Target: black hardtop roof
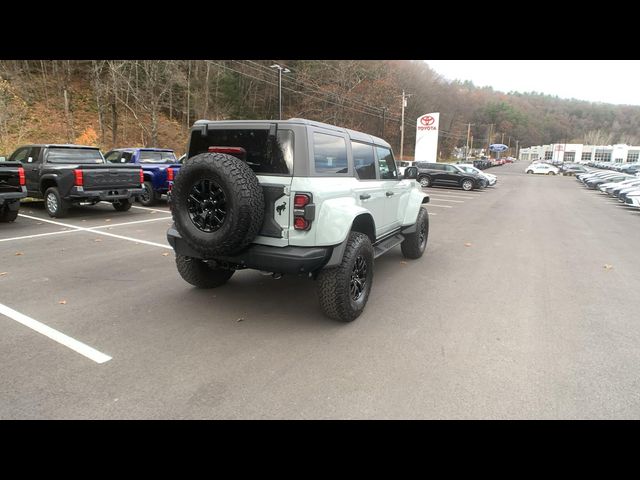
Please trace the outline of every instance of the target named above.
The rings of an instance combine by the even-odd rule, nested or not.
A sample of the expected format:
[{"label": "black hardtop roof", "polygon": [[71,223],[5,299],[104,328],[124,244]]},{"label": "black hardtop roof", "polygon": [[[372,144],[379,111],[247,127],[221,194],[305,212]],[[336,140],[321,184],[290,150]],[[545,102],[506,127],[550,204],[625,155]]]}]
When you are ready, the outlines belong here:
[{"label": "black hardtop roof", "polygon": [[77,148],[88,149],[99,150],[99,147],[93,146],[80,145],[70,144],[29,144],[19,148],[28,147],[43,147],[48,148],[52,147],[57,148]]},{"label": "black hardtop roof", "polygon": [[391,148],[390,144],[383,139],[369,134],[329,124],[301,118],[293,118],[286,120],[258,120],[254,119],[240,120],[227,120],[215,121],[202,119],[196,121],[191,128],[195,129],[204,124],[212,124],[219,125],[223,124],[236,125],[251,123],[258,123],[284,125],[306,125],[319,127],[347,134],[352,139],[372,143]]}]

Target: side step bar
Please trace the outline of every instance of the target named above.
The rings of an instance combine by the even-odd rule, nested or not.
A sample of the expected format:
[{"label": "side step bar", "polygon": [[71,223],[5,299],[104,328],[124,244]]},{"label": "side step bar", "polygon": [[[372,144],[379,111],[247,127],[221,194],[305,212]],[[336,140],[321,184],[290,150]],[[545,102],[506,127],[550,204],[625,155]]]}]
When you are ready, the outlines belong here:
[{"label": "side step bar", "polygon": [[389,250],[395,247],[404,241],[405,237],[400,233],[398,233],[374,245],[374,258],[377,258]]}]

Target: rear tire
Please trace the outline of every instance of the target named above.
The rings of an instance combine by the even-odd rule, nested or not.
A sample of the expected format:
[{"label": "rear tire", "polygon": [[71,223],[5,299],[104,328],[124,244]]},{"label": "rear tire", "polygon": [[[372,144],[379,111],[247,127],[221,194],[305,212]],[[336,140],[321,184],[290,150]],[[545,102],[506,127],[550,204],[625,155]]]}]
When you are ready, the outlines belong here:
[{"label": "rear tire", "polygon": [[150,207],[156,205],[161,196],[154,191],[152,181],[145,181],[143,185],[145,191],[142,195],[138,196],[138,201],[144,206]]},{"label": "rear tire", "polygon": [[226,283],[236,271],[212,267],[203,261],[199,259],[176,254],[176,263],[178,271],[183,279],[195,287],[205,289],[218,287]]},{"label": "rear tire", "polygon": [[318,295],[321,307],[325,315],[330,318],[342,322],[350,322],[354,320],[361,314],[365,307],[371,290],[374,273],[374,251],[368,236],[358,232],[351,232],[343,257],[341,264],[335,267],[326,268],[320,271],[317,278],[318,282]]},{"label": "rear tire", "polygon": [[422,187],[430,187],[432,183],[431,178],[428,176],[423,176],[419,178],[418,181]]},{"label": "rear tire", "polygon": [[45,209],[50,217],[55,218],[61,218],[67,215],[70,206],[70,202],[62,199],[57,188],[58,187],[49,187],[45,192],[44,197]]},{"label": "rear tire", "polygon": [[18,216],[18,209],[14,210],[10,209],[8,204],[3,207],[0,207],[0,222],[12,222],[16,220]]},{"label": "rear tire", "polygon": [[123,212],[130,210],[132,203],[131,199],[124,199],[122,200],[117,200],[112,203],[113,206],[116,211]]},{"label": "rear tire", "polygon": [[473,181],[469,179],[465,179],[462,183],[461,186],[463,190],[468,191],[473,190],[474,186],[474,185]]},{"label": "rear tire", "polygon": [[428,214],[427,210],[421,207],[416,220],[416,232],[405,235],[405,239],[401,244],[401,250],[404,257],[411,259],[417,259],[422,256],[426,248],[427,244],[429,227]]},{"label": "rear tire", "polygon": [[525,173],[529,174],[533,174],[533,171],[531,170],[527,170],[527,172]]}]

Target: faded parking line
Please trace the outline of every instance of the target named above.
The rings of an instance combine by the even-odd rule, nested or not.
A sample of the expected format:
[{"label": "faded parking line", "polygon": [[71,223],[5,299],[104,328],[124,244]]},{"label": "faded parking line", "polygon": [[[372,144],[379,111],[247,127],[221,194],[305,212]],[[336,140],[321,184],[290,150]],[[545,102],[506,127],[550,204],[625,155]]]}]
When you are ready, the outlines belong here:
[{"label": "faded parking line", "polygon": [[452,206],[448,205],[438,205],[430,203],[429,202],[429,206],[435,207],[446,208],[452,208]]},{"label": "faded parking line", "polygon": [[171,249],[173,248],[170,246],[148,241],[124,236],[101,231],[96,229],[96,227],[89,228],[81,227],[36,217],[31,216],[23,214],[19,214],[19,216],[32,219],[38,220],[43,222],[50,223],[56,225],[75,229],[77,231],[83,231],[90,232],[96,234],[118,238],[134,242],[136,243],[145,244],[162,248]]},{"label": "faded parking line", "polygon": [[100,364],[105,363],[113,358],[79,341],[21,313],[14,310],[0,303],[0,314],[12,319],[33,330],[44,335],[53,340]]}]

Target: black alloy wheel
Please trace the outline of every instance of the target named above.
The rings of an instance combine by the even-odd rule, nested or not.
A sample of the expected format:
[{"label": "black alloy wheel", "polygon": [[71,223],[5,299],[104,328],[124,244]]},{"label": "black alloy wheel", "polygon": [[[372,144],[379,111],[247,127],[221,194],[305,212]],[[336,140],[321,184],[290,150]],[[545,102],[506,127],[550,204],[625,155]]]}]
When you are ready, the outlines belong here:
[{"label": "black alloy wheel", "polygon": [[187,201],[187,207],[190,219],[199,230],[206,233],[210,233],[218,230],[224,223],[227,213],[227,203],[224,191],[218,183],[211,179],[203,179],[192,186]]},{"label": "black alloy wheel", "polygon": [[350,293],[353,301],[358,301],[362,296],[366,289],[367,283],[367,273],[368,271],[366,259],[360,254],[356,259],[352,270],[350,282]]}]

